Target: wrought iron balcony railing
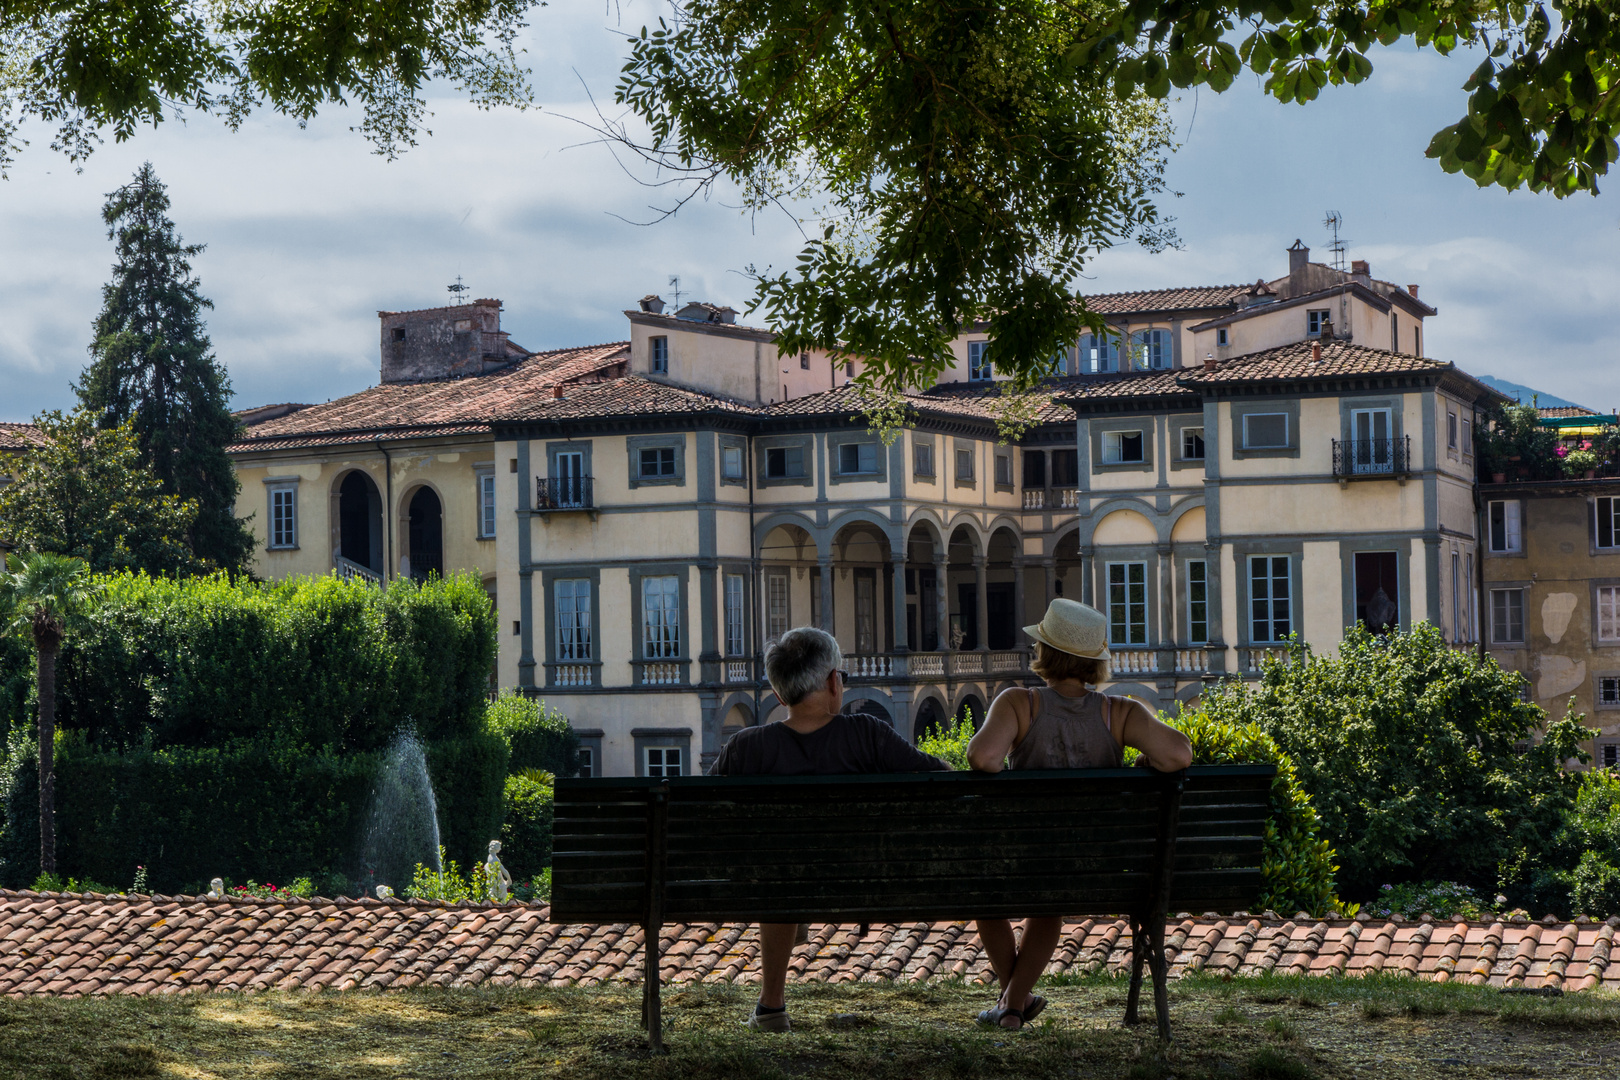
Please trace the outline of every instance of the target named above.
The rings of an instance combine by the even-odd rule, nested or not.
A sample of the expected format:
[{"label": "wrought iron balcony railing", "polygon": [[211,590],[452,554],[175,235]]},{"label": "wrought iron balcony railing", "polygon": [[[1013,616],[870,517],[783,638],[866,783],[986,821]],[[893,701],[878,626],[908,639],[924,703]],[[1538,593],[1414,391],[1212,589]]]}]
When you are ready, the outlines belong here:
[{"label": "wrought iron balcony railing", "polygon": [[536,509],[544,511],[565,510],[594,510],[593,491],[593,480],[589,477],[563,477],[559,478],[537,478]]},{"label": "wrought iron balcony railing", "polygon": [[1411,471],[1410,462],[1410,436],[1396,438],[1361,440],[1333,440],[1333,464],[1335,477],[1342,479],[1371,478],[1409,475]]}]

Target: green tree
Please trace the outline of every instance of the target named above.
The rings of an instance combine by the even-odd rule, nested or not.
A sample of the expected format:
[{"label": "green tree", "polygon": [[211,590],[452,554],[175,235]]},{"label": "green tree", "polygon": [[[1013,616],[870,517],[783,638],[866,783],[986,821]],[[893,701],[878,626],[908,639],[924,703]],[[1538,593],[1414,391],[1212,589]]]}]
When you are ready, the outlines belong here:
[{"label": "green tree", "polygon": [[118,254],[112,281],[103,288],[104,306],[94,325],[93,360],[76,388],[82,404],[98,415],[103,428],[132,423],[144,464],[159,478],[166,493],[196,502],[197,514],[189,533],[192,550],[201,558],[234,574],[247,572],[255,543],[245,521],[233,516],[240,483],[225,449],[240,429],[229,408],[229,379],[211,352],[201,313],[213,304],[203,296],[188,260],[204,251],[203,245],[184,245],[166,213],[171,204],[149,161],[141,166],[132,181],[111,193],[101,212]]},{"label": "green tree", "polygon": [[352,0],[342,3],[289,0],[277,3],[189,0],[11,0],[0,6],[0,175],[24,142],[18,135],[19,121],[32,119],[57,127],[53,146],[81,162],[109,129],[119,142],[186,110],[219,116],[234,131],[254,110],[266,108],[304,123],[326,105],[358,104],[364,115],[357,129],[390,159],[414,144],[427,112],[423,91],[433,81],[449,82],[481,108],[528,105],[531,95],[513,43],[534,0]]},{"label": "green tree", "polygon": [[185,538],[198,511],[195,503],[166,494],[152,471],[141,465],[132,427],[99,428],[90,412],[80,409],[66,415],[52,410],[33,419],[46,441],[21,458],[10,483],[0,490],[0,533],[12,548],[77,556],[96,570],[143,570],[150,574],[189,574],[207,569],[192,552]]},{"label": "green tree", "polygon": [[55,736],[56,664],[65,635],[81,620],[83,610],[96,588],[84,560],[51,553],[32,553],[25,556],[7,555],[5,575],[0,576],[0,610],[7,632],[30,635],[36,654],[37,673],[40,866],[42,873],[56,873],[54,740]]},{"label": "green tree", "polygon": [[1572,717],[1550,723],[1543,709],[1520,699],[1521,677],[1476,654],[1451,648],[1432,624],[1421,623],[1411,630],[1376,637],[1358,625],[1350,630],[1333,656],[1313,656],[1305,645],[1293,645],[1287,662],[1268,662],[1257,685],[1226,682],[1206,693],[1199,710],[1213,720],[1237,725],[1258,724],[1292,759],[1300,784],[1312,799],[1324,839],[1336,850],[1341,893],[1358,901],[1374,894],[1380,885],[1404,881],[1454,880],[1486,893],[1501,888],[1522,899],[1533,867],[1571,804],[1577,779],[1563,767],[1567,760],[1584,758],[1579,745],[1590,734]]},{"label": "green tree", "polygon": [[1620,914],[1620,777],[1608,769],[1595,769],[1583,774],[1573,805],[1568,808],[1559,827],[1541,857],[1527,867],[1529,874],[1529,900],[1536,908],[1566,915],[1586,914],[1600,918]]}]

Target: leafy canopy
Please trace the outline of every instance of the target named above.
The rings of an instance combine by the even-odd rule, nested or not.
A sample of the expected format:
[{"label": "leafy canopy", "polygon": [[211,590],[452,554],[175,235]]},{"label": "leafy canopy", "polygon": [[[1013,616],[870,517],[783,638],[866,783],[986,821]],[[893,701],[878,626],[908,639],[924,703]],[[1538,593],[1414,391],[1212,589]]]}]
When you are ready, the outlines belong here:
[{"label": "leafy canopy", "polygon": [[325,105],[359,105],[364,115],[357,129],[390,160],[414,145],[428,113],[423,93],[431,80],[447,81],[481,107],[526,106],[532,98],[513,43],[534,0],[275,0],[120,0],[9,0],[0,6],[0,176],[25,141],[18,136],[19,120],[36,119],[57,128],[53,146],[80,162],[92,152],[107,129],[121,142],[144,124],[154,125],[189,110],[220,116],[233,131],[255,110],[265,108],[306,123]]},{"label": "leafy canopy", "polygon": [[1206,692],[1199,710],[1213,720],[1260,727],[1289,755],[1341,866],[1339,885],[1345,896],[1371,898],[1383,884],[1448,879],[1486,893],[1501,889],[1522,897],[1525,879],[1571,802],[1577,779],[1563,768],[1568,759],[1585,759],[1579,744],[1590,735],[1573,717],[1550,723],[1543,709],[1519,698],[1522,676],[1501,669],[1494,660],[1452,649],[1432,623],[1376,637],[1357,624],[1331,656],[1314,656],[1303,643],[1291,646],[1287,662],[1268,661],[1258,685],[1224,683]]},{"label": "leafy canopy", "polygon": [[55,648],[66,632],[82,619],[84,608],[100,587],[92,579],[87,565],[82,559],[48,552],[34,552],[23,555],[7,554],[4,572],[0,574],[0,630],[10,633],[30,635],[37,644]]},{"label": "leafy canopy", "polygon": [[212,303],[202,295],[189,260],[204,250],[202,245],[184,245],[167,213],[170,199],[150,163],[144,163],[130,182],[109,195],[102,214],[117,253],[112,280],[103,289],[103,310],[95,321],[92,360],[76,388],[83,405],[96,413],[103,428],[132,423],[144,463],[157,475],[166,493],[195,501],[199,511],[187,537],[196,555],[236,574],[248,572],[255,542],[244,521],[233,515],[241,484],[225,449],[240,429],[229,408],[230,380],[212,353],[202,314]]},{"label": "leafy canopy", "polygon": [[165,575],[201,572],[209,567],[192,553],[186,538],[197,515],[196,503],[163,493],[160,481],[141,463],[131,424],[102,429],[88,411],[80,409],[69,415],[53,410],[34,419],[46,441],[21,455],[10,484],[0,489],[0,534],[11,547],[40,552],[49,552],[80,557],[95,571],[136,570]]}]

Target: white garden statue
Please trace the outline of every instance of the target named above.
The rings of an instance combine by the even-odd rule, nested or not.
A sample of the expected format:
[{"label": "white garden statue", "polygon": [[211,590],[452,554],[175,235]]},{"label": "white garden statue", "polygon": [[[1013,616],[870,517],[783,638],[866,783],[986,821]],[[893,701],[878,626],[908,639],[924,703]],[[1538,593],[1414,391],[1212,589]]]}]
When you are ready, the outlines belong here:
[{"label": "white garden statue", "polygon": [[375,890],[376,896],[378,900],[387,900],[394,897],[394,893],[391,887],[387,885],[376,885]]},{"label": "white garden statue", "polygon": [[488,856],[485,866],[485,873],[488,884],[490,897],[494,902],[503,903],[507,901],[512,880],[511,876],[499,859],[499,852],[501,848],[501,842],[497,840],[489,841]]},{"label": "white garden statue", "polygon": [[210,899],[221,899],[225,897],[225,888],[221,878],[216,877],[210,880],[210,891],[205,895]]}]

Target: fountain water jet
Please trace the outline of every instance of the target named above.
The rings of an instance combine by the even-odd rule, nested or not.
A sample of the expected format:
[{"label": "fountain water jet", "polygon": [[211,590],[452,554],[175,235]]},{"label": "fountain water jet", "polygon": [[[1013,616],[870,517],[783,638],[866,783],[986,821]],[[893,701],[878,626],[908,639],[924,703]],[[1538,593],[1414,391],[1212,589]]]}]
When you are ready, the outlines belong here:
[{"label": "fountain water jet", "polygon": [[377,885],[388,885],[401,895],[411,882],[416,864],[430,865],[442,875],[437,803],[428,772],[423,747],[412,731],[402,728],[389,743],[370,798],[360,846],[358,887],[361,895],[372,895]]}]

